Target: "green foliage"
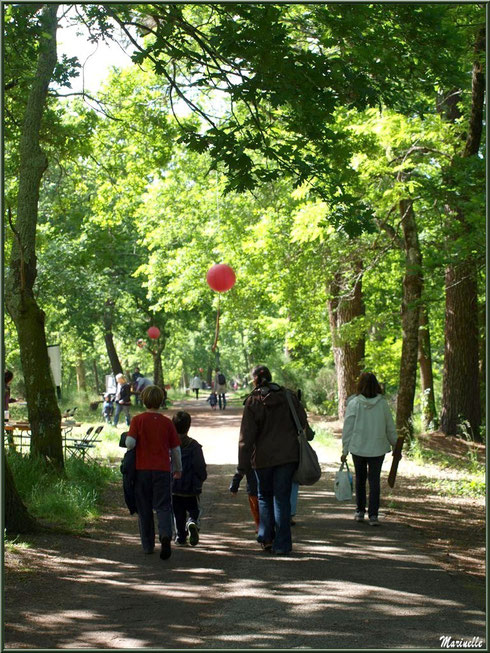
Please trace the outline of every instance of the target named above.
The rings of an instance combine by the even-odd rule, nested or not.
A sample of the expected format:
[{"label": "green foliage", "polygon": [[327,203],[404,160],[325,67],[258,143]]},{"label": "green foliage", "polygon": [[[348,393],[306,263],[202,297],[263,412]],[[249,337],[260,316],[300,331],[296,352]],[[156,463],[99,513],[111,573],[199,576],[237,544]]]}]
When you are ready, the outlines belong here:
[{"label": "green foliage", "polygon": [[61,477],[42,460],[11,453],[8,457],[8,463],[12,471],[16,487],[22,499],[33,516],[45,521],[56,524],[71,532],[80,532],[86,524],[97,517],[101,492],[110,480],[116,480],[115,470],[94,463],[90,464],[75,460],[67,460],[65,465],[66,477]]}]

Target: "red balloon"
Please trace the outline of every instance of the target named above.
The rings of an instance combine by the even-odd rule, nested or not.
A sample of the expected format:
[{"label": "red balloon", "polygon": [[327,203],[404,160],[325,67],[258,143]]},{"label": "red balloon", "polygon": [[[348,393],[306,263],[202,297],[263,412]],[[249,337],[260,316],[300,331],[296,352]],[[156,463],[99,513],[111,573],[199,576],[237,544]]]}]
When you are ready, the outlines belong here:
[{"label": "red balloon", "polygon": [[153,326],[149,328],[147,332],[149,337],[152,339],[156,339],[159,338],[160,334],[160,330],[155,326]]},{"label": "red balloon", "polygon": [[220,292],[225,292],[232,288],[236,281],[236,277],[232,268],[226,264],[215,264],[208,270],[206,278],[208,285],[214,290]]}]

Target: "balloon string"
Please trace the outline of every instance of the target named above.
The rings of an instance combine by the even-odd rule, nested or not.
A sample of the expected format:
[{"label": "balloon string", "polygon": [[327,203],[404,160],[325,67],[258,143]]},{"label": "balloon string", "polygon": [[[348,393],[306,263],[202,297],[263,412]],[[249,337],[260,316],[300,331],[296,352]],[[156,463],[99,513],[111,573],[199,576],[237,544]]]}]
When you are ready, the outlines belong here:
[{"label": "balloon string", "polygon": [[216,322],[215,335],[214,342],[212,347],[212,351],[213,353],[216,349],[218,341],[219,331],[220,306],[220,295],[218,295],[218,302],[217,315]]}]

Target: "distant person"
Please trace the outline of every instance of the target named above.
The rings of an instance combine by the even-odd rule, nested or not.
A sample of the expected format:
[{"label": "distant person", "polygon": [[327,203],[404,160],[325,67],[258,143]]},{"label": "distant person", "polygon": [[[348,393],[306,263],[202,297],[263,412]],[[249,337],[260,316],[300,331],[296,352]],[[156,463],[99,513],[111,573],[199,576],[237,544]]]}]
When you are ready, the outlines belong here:
[{"label": "distant person", "polygon": [[4,376],[5,381],[4,382],[4,411],[9,411],[9,407],[10,403],[14,403],[18,400],[12,397],[11,396],[11,392],[10,385],[13,379],[14,375],[11,370],[6,370]]},{"label": "distant person", "polygon": [[197,375],[195,375],[191,381],[191,382],[190,386],[192,390],[194,390],[196,398],[197,400],[199,397],[199,390],[202,389],[202,382],[201,378]]},{"label": "distant person", "polygon": [[224,374],[217,367],[215,371],[214,384],[214,389],[218,397],[219,409],[226,409],[226,392],[227,388],[226,383],[226,378]]},{"label": "distant person", "polygon": [[397,433],[390,409],[375,375],[364,371],[360,376],[357,384],[356,393],[348,399],[344,420],[342,436],[342,451],[341,462],[347,461],[348,452],[352,454],[355,471],[355,483],[356,505],[355,520],[359,522],[364,521],[366,508],[366,479],[369,483],[369,499],[368,510],[369,524],[373,526],[379,526],[378,516],[380,501],[380,477],[383,461],[385,456],[397,442]]},{"label": "distant person", "polygon": [[183,546],[187,544],[187,538],[191,546],[195,546],[199,543],[200,520],[200,496],[202,492],[202,486],[207,477],[206,465],[202,450],[202,446],[195,440],[188,435],[191,423],[191,416],[186,411],[179,411],[171,418],[180,439],[182,466],[182,472],[181,477],[173,480],[172,487],[172,500],[176,531],[176,544]]},{"label": "distant person", "polygon": [[103,399],[102,410],[102,414],[103,418],[106,423],[111,424],[114,410],[114,395],[109,393],[105,393]]},{"label": "distant person", "polygon": [[136,391],[138,379],[143,377],[138,366],[136,366],[131,376],[132,386],[133,393],[135,394],[135,406],[142,405],[139,392]]},{"label": "distant person", "polygon": [[289,392],[301,424],[306,427],[307,421],[305,410],[295,394],[272,382],[271,374],[267,366],[261,365],[253,369],[252,376],[254,389],[245,400],[239,439],[239,463],[236,471],[246,474],[253,466],[257,475],[260,522],[257,539],[261,544],[263,549],[281,555],[287,555],[292,549],[291,526],[291,507],[290,500],[293,475],[298,465],[299,455],[298,435],[285,392]]},{"label": "distant person", "polygon": [[[258,531],[260,521],[259,512],[257,478],[254,470],[251,470],[246,473],[247,484],[246,485],[246,491],[248,496],[249,506],[256,529],[256,534]],[[244,475],[244,474],[237,470],[233,477],[229,487],[230,492],[234,495],[238,494],[239,487]]]},{"label": "distant person", "polygon": [[216,410],[216,409],[218,402],[218,398],[216,392],[213,390],[210,394],[206,400],[209,403],[212,410]]},{"label": "distant person", "polygon": [[114,427],[117,427],[121,411],[125,412],[126,424],[129,427],[131,420],[130,414],[131,396],[131,390],[130,385],[122,373],[116,374],[116,382],[117,384],[115,398]]},{"label": "distant person", "polygon": [[136,447],[135,500],[138,516],[141,541],[144,553],[149,554],[153,553],[155,544],[155,528],[153,510],[156,510],[159,539],[161,544],[160,559],[168,559],[171,555],[172,519],[171,479],[180,479],[182,470],[180,441],[173,422],[159,411],[164,398],[163,390],[155,385],[144,388],[141,398],[147,410],[133,417],[126,439],[126,447],[130,450]]},{"label": "distant person", "polygon": [[141,394],[146,387],[153,385],[153,380],[143,375],[141,375],[136,381],[133,387],[133,391],[142,406],[141,398]]}]

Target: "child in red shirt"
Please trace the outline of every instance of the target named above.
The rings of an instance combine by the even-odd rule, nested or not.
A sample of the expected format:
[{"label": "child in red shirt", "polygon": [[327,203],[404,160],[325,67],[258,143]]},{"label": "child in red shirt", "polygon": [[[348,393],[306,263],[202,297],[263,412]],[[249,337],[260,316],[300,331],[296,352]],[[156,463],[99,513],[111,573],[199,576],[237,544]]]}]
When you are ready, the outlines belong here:
[{"label": "child in red shirt", "polygon": [[155,530],[153,513],[155,509],[157,516],[159,537],[161,544],[160,558],[167,559],[171,554],[172,518],[171,489],[171,456],[174,480],[180,478],[182,469],[179,438],[172,421],[158,410],[163,401],[164,393],[159,387],[151,385],[142,390],[141,398],[147,410],[132,418],[125,445],[129,449],[136,447],[136,459],[135,496],[141,541],[145,554],[153,553],[155,540]]}]

